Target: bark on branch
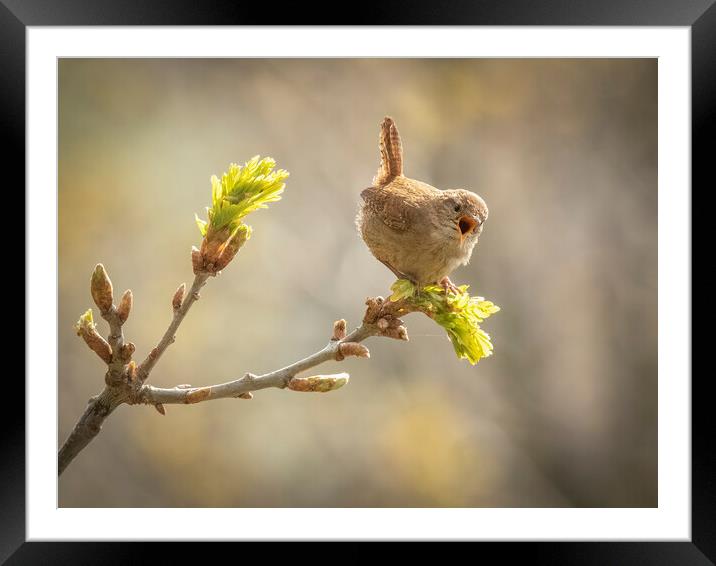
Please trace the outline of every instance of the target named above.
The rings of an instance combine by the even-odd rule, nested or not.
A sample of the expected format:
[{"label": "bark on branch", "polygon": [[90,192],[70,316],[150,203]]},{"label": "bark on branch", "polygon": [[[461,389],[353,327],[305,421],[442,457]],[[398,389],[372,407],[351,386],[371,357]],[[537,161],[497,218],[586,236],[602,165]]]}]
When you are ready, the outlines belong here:
[{"label": "bark on branch", "polygon": [[379,297],[366,299],[367,309],[361,325],[346,336],[346,321],[335,321],[331,338],[327,345],[313,354],[290,365],[263,375],[245,374],[240,378],[229,382],[200,387],[181,385],[171,388],[159,388],[144,383],[170,344],[174,343],[177,330],[191,307],[199,297],[199,292],[214,272],[198,272],[188,293],[182,283],[172,298],[173,316],[168,328],[157,345],[138,366],[131,359],[135,346],[130,342],[125,343],[122,328],[131,308],[131,292],[125,292],[119,308],[113,306],[111,283],[103,267],[99,264],[92,278],[92,293],[103,317],[109,325],[110,333],[107,341],[111,349],[111,359],[107,355],[108,369],[105,378],[106,386],[100,394],[90,399],[86,409],[60,450],[58,456],[58,475],[62,473],[77,455],[97,436],[105,420],[119,405],[152,404],[161,414],[165,413],[164,404],[191,404],[223,398],[251,399],[254,391],[269,388],[286,388],[296,391],[326,392],[342,386],[348,379],[348,374],[302,377],[297,375],[328,361],[340,361],[349,356],[369,357],[369,350],[359,343],[371,336],[383,336],[401,340],[408,340],[406,329],[399,317],[412,311],[403,301],[391,302]]},{"label": "bark on branch", "polygon": [[345,358],[345,352],[354,348],[343,348],[350,346],[378,333],[377,327],[365,323],[341,340],[329,342],[324,348],[309,356],[285,367],[263,375],[256,375],[249,373],[238,379],[224,383],[201,387],[191,387],[159,388],[149,385],[144,385],[139,392],[139,402],[155,405],[160,404],[190,404],[222,398],[240,398],[243,394],[272,387],[283,388],[289,386],[290,381],[300,373],[319,365],[327,361],[339,361]]}]

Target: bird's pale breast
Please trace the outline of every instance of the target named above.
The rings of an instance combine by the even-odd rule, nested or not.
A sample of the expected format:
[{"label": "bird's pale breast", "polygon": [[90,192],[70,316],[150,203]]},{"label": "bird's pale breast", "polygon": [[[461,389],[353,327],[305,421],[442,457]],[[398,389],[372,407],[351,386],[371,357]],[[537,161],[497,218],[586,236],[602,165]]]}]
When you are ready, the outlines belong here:
[{"label": "bird's pale breast", "polygon": [[443,223],[438,204],[442,192],[429,185],[402,177],[383,187],[372,187],[362,191],[363,202],[356,220],[362,236],[374,256],[405,276],[422,285],[435,282],[452,272],[455,268],[469,259],[472,246],[462,246],[457,230]]}]

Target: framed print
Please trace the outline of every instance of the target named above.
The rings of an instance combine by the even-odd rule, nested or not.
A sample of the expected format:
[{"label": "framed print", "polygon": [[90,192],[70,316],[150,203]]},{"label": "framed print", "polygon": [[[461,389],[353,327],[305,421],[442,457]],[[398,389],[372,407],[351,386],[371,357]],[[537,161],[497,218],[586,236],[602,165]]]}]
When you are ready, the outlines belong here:
[{"label": "framed print", "polygon": [[230,5],[171,7],[67,2],[62,12],[35,1],[2,5],[3,122],[10,137],[8,168],[26,188],[26,384],[7,382],[12,399],[25,398],[25,412],[6,416],[3,558],[20,565],[49,555],[67,563],[132,560],[145,549],[112,541],[492,541],[498,553],[550,563],[708,563],[715,559],[714,472],[705,376],[691,373],[691,185],[707,183],[706,140],[713,136],[716,9],[707,1],[679,6],[580,3],[566,9],[550,3],[451,4],[438,12],[420,3],[408,15],[389,2],[363,21],[308,21],[292,7],[259,18]]}]

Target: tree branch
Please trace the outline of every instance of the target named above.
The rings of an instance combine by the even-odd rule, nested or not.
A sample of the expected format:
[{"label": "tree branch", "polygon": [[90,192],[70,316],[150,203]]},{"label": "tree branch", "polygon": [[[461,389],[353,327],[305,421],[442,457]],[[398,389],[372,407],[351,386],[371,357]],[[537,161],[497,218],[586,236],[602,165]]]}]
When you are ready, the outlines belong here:
[{"label": "tree branch", "polygon": [[[362,324],[346,337],[344,320],[335,321],[332,338],[327,345],[317,352],[288,366],[263,375],[246,374],[239,379],[225,383],[202,387],[183,385],[172,388],[158,388],[144,383],[160,358],[175,338],[176,332],[191,306],[199,297],[200,290],[214,273],[198,272],[189,292],[185,298],[183,284],[175,293],[172,300],[174,312],[171,322],[158,344],[138,367],[131,359],[135,345],[123,341],[122,326],[128,315],[124,299],[122,306],[127,312],[121,312],[113,305],[104,308],[102,315],[111,327],[108,342],[112,351],[105,380],[107,387],[98,395],[90,399],[86,409],[60,450],[58,456],[58,475],[62,473],[77,455],[97,436],[106,418],[121,404],[153,404],[160,413],[164,415],[164,404],[190,404],[221,398],[251,398],[251,392],[272,387],[292,389],[298,391],[330,391],[343,385],[348,379],[347,374],[301,378],[296,375],[330,360],[340,361],[349,356],[369,357],[368,349],[358,343],[372,336],[383,336],[403,340],[408,340],[407,332],[398,316],[412,311],[403,301],[395,302],[385,301],[382,297],[370,298],[366,301],[367,308]],[[111,293],[111,283],[102,268],[105,277]],[[131,292],[129,303],[131,309]]]},{"label": "tree branch", "polygon": [[[86,409],[61,448],[58,455],[58,475],[62,473],[72,460],[98,435],[105,420],[122,403],[134,404],[138,392],[161,356],[175,339],[175,333],[192,305],[199,297],[199,290],[204,286],[211,273],[201,272],[196,275],[188,296],[178,301],[176,292],[172,301],[174,312],[172,320],[159,343],[137,368],[131,358],[134,348],[133,344],[124,342],[122,327],[129,313],[123,314],[111,302],[111,284],[102,266],[101,271],[106,280],[101,282],[105,285],[104,303],[98,302],[99,309],[106,308],[101,314],[111,328],[108,340],[112,353],[105,378],[106,388],[98,395],[90,399]],[[107,294],[111,305],[107,308]]]},{"label": "tree branch", "polygon": [[[148,385],[143,385],[139,392],[139,402],[153,405],[162,404],[191,404],[211,400],[225,398],[238,398],[247,393],[271,387],[282,388],[288,387],[292,379],[302,372],[328,361],[339,361],[343,359],[347,351],[352,349],[345,346],[358,343],[381,332],[377,325],[364,323],[345,338],[338,340],[331,340],[324,348],[309,356],[288,366],[263,375],[254,375],[248,372],[241,378],[225,383],[201,387],[179,386],[172,388],[159,388]],[[360,357],[369,357],[367,347],[360,351],[366,354]]]},{"label": "tree branch", "polygon": [[156,364],[169,345],[175,341],[175,335],[178,328],[192,305],[198,300],[200,296],[199,292],[206,283],[210,274],[205,272],[201,272],[196,275],[190,291],[186,297],[183,296],[183,284],[179,288],[173,297],[172,304],[174,308],[174,313],[173,318],[168,328],[159,343],[138,367],[137,376],[141,382],[145,381]]},{"label": "tree branch", "polygon": [[99,395],[90,399],[84,413],[61,448],[58,455],[58,476],[62,473],[71,462],[99,433],[103,422],[115,408],[124,402],[126,398],[115,388],[108,385]]},{"label": "tree branch", "polygon": [[75,328],[85,342],[107,365],[104,390],[89,401],[86,409],[60,450],[58,456],[58,473],[62,473],[73,460],[99,433],[106,418],[121,404],[152,404],[162,415],[165,411],[163,404],[187,404],[219,398],[251,398],[251,391],[272,387],[287,388],[297,391],[325,392],[336,389],[347,382],[348,375],[297,377],[300,373],[329,360],[339,361],[348,356],[369,357],[368,349],[359,343],[368,337],[377,335],[407,340],[407,332],[398,316],[412,310],[401,301],[389,302],[379,297],[365,301],[368,307],[361,325],[347,337],[345,320],[335,322],[331,339],[324,348],[302,360],[273,372],[258,376],[248,373],[238,380],[206,387],[178,386],[169,390],[144,384],[160,358],[174,341],[178,329],[209,277],[218,275],[232,260],[251,235],[251,228],[243,220],[247,214],[279,199],[289,173],[282,169],[274,170],[276,163],[272,158],[256,156],[242,167],[233,163],[221,178],[212,177],[212,208],[207,210],[208,221],[197,218],[197,224],[203,236],[200,248],[193,247],[190,255],[195,278],[187,295],[183,283],[172,296],[173,318],[159,342],[138,366],[132,358],[135,351],[135,345],[125,341],[122,328],[132,310],[133,298],[131,290],[125,291],[119,303],[119,307],[115,306],[112,283],[102,263],[96,265],[90,280],[91,295],[101,315],[108,323],[110,331],[107,341],[97,332],[91,308],[81,316]]}]

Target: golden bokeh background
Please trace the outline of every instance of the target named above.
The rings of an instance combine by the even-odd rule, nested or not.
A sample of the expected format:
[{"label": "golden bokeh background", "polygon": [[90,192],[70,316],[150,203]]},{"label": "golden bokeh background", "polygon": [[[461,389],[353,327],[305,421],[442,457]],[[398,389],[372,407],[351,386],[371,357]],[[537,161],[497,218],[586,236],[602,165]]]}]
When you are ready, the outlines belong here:
[{"label": "golden bokeh background", "polygon": [[370,338],[371,358],[322,365],[316,373],[349,371],[351,383],[332,394],[306,394],[274,389],[257,392],[252,401],[222,400],[190,406],[167,406],[164,418],[151,407],[121,406],[59,480],[59,506],[78,507],[526,507],[651,507],[657,505],[657,64],[655,59],[130,59],[63,59],[59,61],[59,440],[64,441],[91,396],[103,388],[103,364],[72,331],[76,319],[91,305],[88,280],[96,262],[105,264],[118,294],[131,287],[136,303],[124,331],[142,360],[171,320],[171,297],[178,284],[191,281],[190,247],[201,241],[192,216],[210,203],[210,177],[257,154],[273,156],[290,174],[283,200],[247,217],[255,234],[220,277],[210,280],[149,380],[157,386],[206,385],[277,369],[324,346],[336,318],[346,318],[351,328],[361,321],[366,296],[386,295],[395,277],[369,254],[353,225],[360,191],[369,185],[378,165],[378,123],[386,113],[395,118],[404,140],[407,175],[442,188],[469,188],[485,198],[491,214],[470,265],[456,271],[452,279],[503,307],[482,325],[493,338],[496,353],[473,367],[458,359],[441,329],[420,313],[406,316],[410,342]]}]

